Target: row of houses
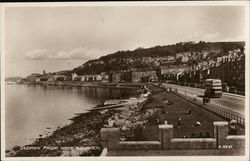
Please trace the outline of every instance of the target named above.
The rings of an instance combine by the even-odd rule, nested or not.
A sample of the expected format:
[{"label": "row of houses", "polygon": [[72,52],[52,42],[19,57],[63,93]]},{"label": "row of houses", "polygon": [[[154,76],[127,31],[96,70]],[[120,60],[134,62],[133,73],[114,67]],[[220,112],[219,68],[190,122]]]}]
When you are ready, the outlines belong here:
[{"label": "row of houses", "polygon": [[[126,58],[113,58],[109,59],[108,63],[114,63],[127,64],[127,65],[136,63],[140,63],[146,65],[158,66],[166,64],[170,64],[178,60],[179,59],[181,59],[181,62],[184,63],[188,62],[190,60],[195,60],[199,59],[200,60],[204,59],[208,57],[210,53],[214,53],[218,54],[223,51],[220,49],[216,49],[218,50],[210,50],[194,51],[178,52],[174,54],[176,55],[157,56],[138,57]],[[82,69],[85,65],[91,66],[93,64],[104,64],[104,61],[102,60],[96,60],[86,64],[82,65]],[[236,52],[240,49],[235,49],[237,50],[235,50],[231,52]]]},{"label": "row of houses", "polygon": [[149,82],[158,82],[158,78],[157,74],[155,70],[141,69],[139,70],[127,70],[117,71],[113,71],[109,73],[103,72],[99,74],[87,75],[78,75],[75,73],[72,74],[72,80],[75,81],[79,81],[90,82],[94,81],[101,82],[110,82],[119,83],[130,82],[134,83]]},{"label": "row of houses", "polygon": [[84,75],[77,75],[76,73],[72,73],[72,77],[71,80],[76,81],[84,81],[88,82],[92,81],[96,81],[109,82],[109,75],[105,72],[103,72],[100,74]]},{"label": "row of houses", "polygon": [[227,84],[229,86],[235,86],[238,88],[244,88],[245,84],[245,55],[243,54],[230,54],[226,56],[218,57],[215,61],[213,60],[205,61],[197,64],[199,65],[191,66],[193,67],[183,65],[177,66],[169,66],[161,67],[160,69],[161,73],[161,77],[160,77],[162,81],[170,80],[181,84],[192,83],[203,83],[205,79],[211,78],[214,79],[221,79],[223,83]]}]

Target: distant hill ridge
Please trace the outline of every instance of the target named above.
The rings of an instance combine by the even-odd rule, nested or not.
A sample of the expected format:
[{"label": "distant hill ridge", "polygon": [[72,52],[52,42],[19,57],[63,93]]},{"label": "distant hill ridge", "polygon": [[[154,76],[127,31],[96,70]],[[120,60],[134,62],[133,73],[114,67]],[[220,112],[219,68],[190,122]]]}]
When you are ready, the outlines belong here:
[{"label": "distant hill ridge", "polygon": [[245,41],[233,42],[207,42],[201,41],[197,43],[193,42],[183,42],[172,45],[161,46],[157,46],[149,48],[142,48],[140,47],[132,51],[119,51],[109,55],[103,56],[98,59],[91,60],[78,67],[74,68],[72,72],[74,72],[80,75],[87,74],[98,74],[101,72],[106,72],[123,70],[127,70],[133,68],[156,68],[163,65],[177,65],[181,64],[194,65],[199,62],[208,60],[215,59],[220,56],[227,55],[229,51],[237,50],[244,51]]}]

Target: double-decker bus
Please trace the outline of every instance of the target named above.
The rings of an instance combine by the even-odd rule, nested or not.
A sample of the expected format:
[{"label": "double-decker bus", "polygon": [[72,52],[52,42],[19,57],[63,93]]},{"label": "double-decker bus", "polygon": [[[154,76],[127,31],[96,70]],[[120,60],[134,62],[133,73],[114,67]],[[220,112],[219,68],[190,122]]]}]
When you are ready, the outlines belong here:
[{"label": "double-decker bus", "polygon": [[208,97],[220,97],[218,98],[222,97],[222,84],[220,79],[206,79],[205,82],[205,96]]}]

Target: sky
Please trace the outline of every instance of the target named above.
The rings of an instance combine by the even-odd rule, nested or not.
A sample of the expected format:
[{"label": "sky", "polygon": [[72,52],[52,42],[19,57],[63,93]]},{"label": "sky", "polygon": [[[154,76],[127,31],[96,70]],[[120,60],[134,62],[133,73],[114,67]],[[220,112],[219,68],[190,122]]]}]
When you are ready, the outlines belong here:
[{"label": "sky", "polygon": [[51,72],[72,69],[92,59],[96,59],[101,56],[113,53],[120,50],[133,50],[139,47],[152,47],[158,45],[167,45],[185,41],[244,41],[245,22],[244,7],[240,6],[91,6],[67,7],[11,7],[5,8],[5,73],[6,77],[13,76],[20,76],[24,77],[32,73],[42,73],[42,71]]}]

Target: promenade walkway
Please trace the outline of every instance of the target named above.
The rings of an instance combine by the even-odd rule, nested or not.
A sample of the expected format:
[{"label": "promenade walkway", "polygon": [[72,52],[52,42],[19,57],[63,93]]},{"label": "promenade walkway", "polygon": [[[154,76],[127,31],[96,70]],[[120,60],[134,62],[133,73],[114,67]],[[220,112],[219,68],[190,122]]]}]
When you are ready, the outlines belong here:
[{"label": "promenade walkway", "polygon": [[[212,98],[211,100],[211,104],[226,110],[238,115],[244,118],[245,116],[245,96],[238,95],[234,94],[224,93],[223,91],[223,95],[222,98]],[[192,97],[197,96],[197,99],[201,101],[202,101],[202,97],[204,94],[204,89],[190,87],[177,85],[174,84],[164,83],[163,82],[162,86],[174,89],[177,89],[179,93]]]},{"label": "promenade walkway", "polygon": [[[174,126],[174,137],[183,138],[184,136],[187,137],[191,137],[191,135],[194,137],[203,137],[208,133],[212,138],[213,134],[213,122],[216,121],[225,121],[225,119],[199,106],[189,102],[186,100],[180,97],[170,93],[168,94],[161,89],[155,86],[152,85],[148,87],[156,94],[152,94],[153,101],[152,99],[151,103],[147,104],[145,108],[160,107],[161,107],[165,114],[165,117],[168,122],[168,124],[173,124]],[[237,128],[238,134],[244,134],[245,132],[244,128],[238,127]],[[181,120],[181,125],[178,129],[177,127],[177,120],[180,116]],[[201,124],[201,126],[194,127],[194,125],[198,120]],[[186,114],[186,113],[189,109],[191,112],[190,114]],[[172,103],[171,106],[167,104]],[[201,135],[202,133],[202,136],[198,136]]]}]

